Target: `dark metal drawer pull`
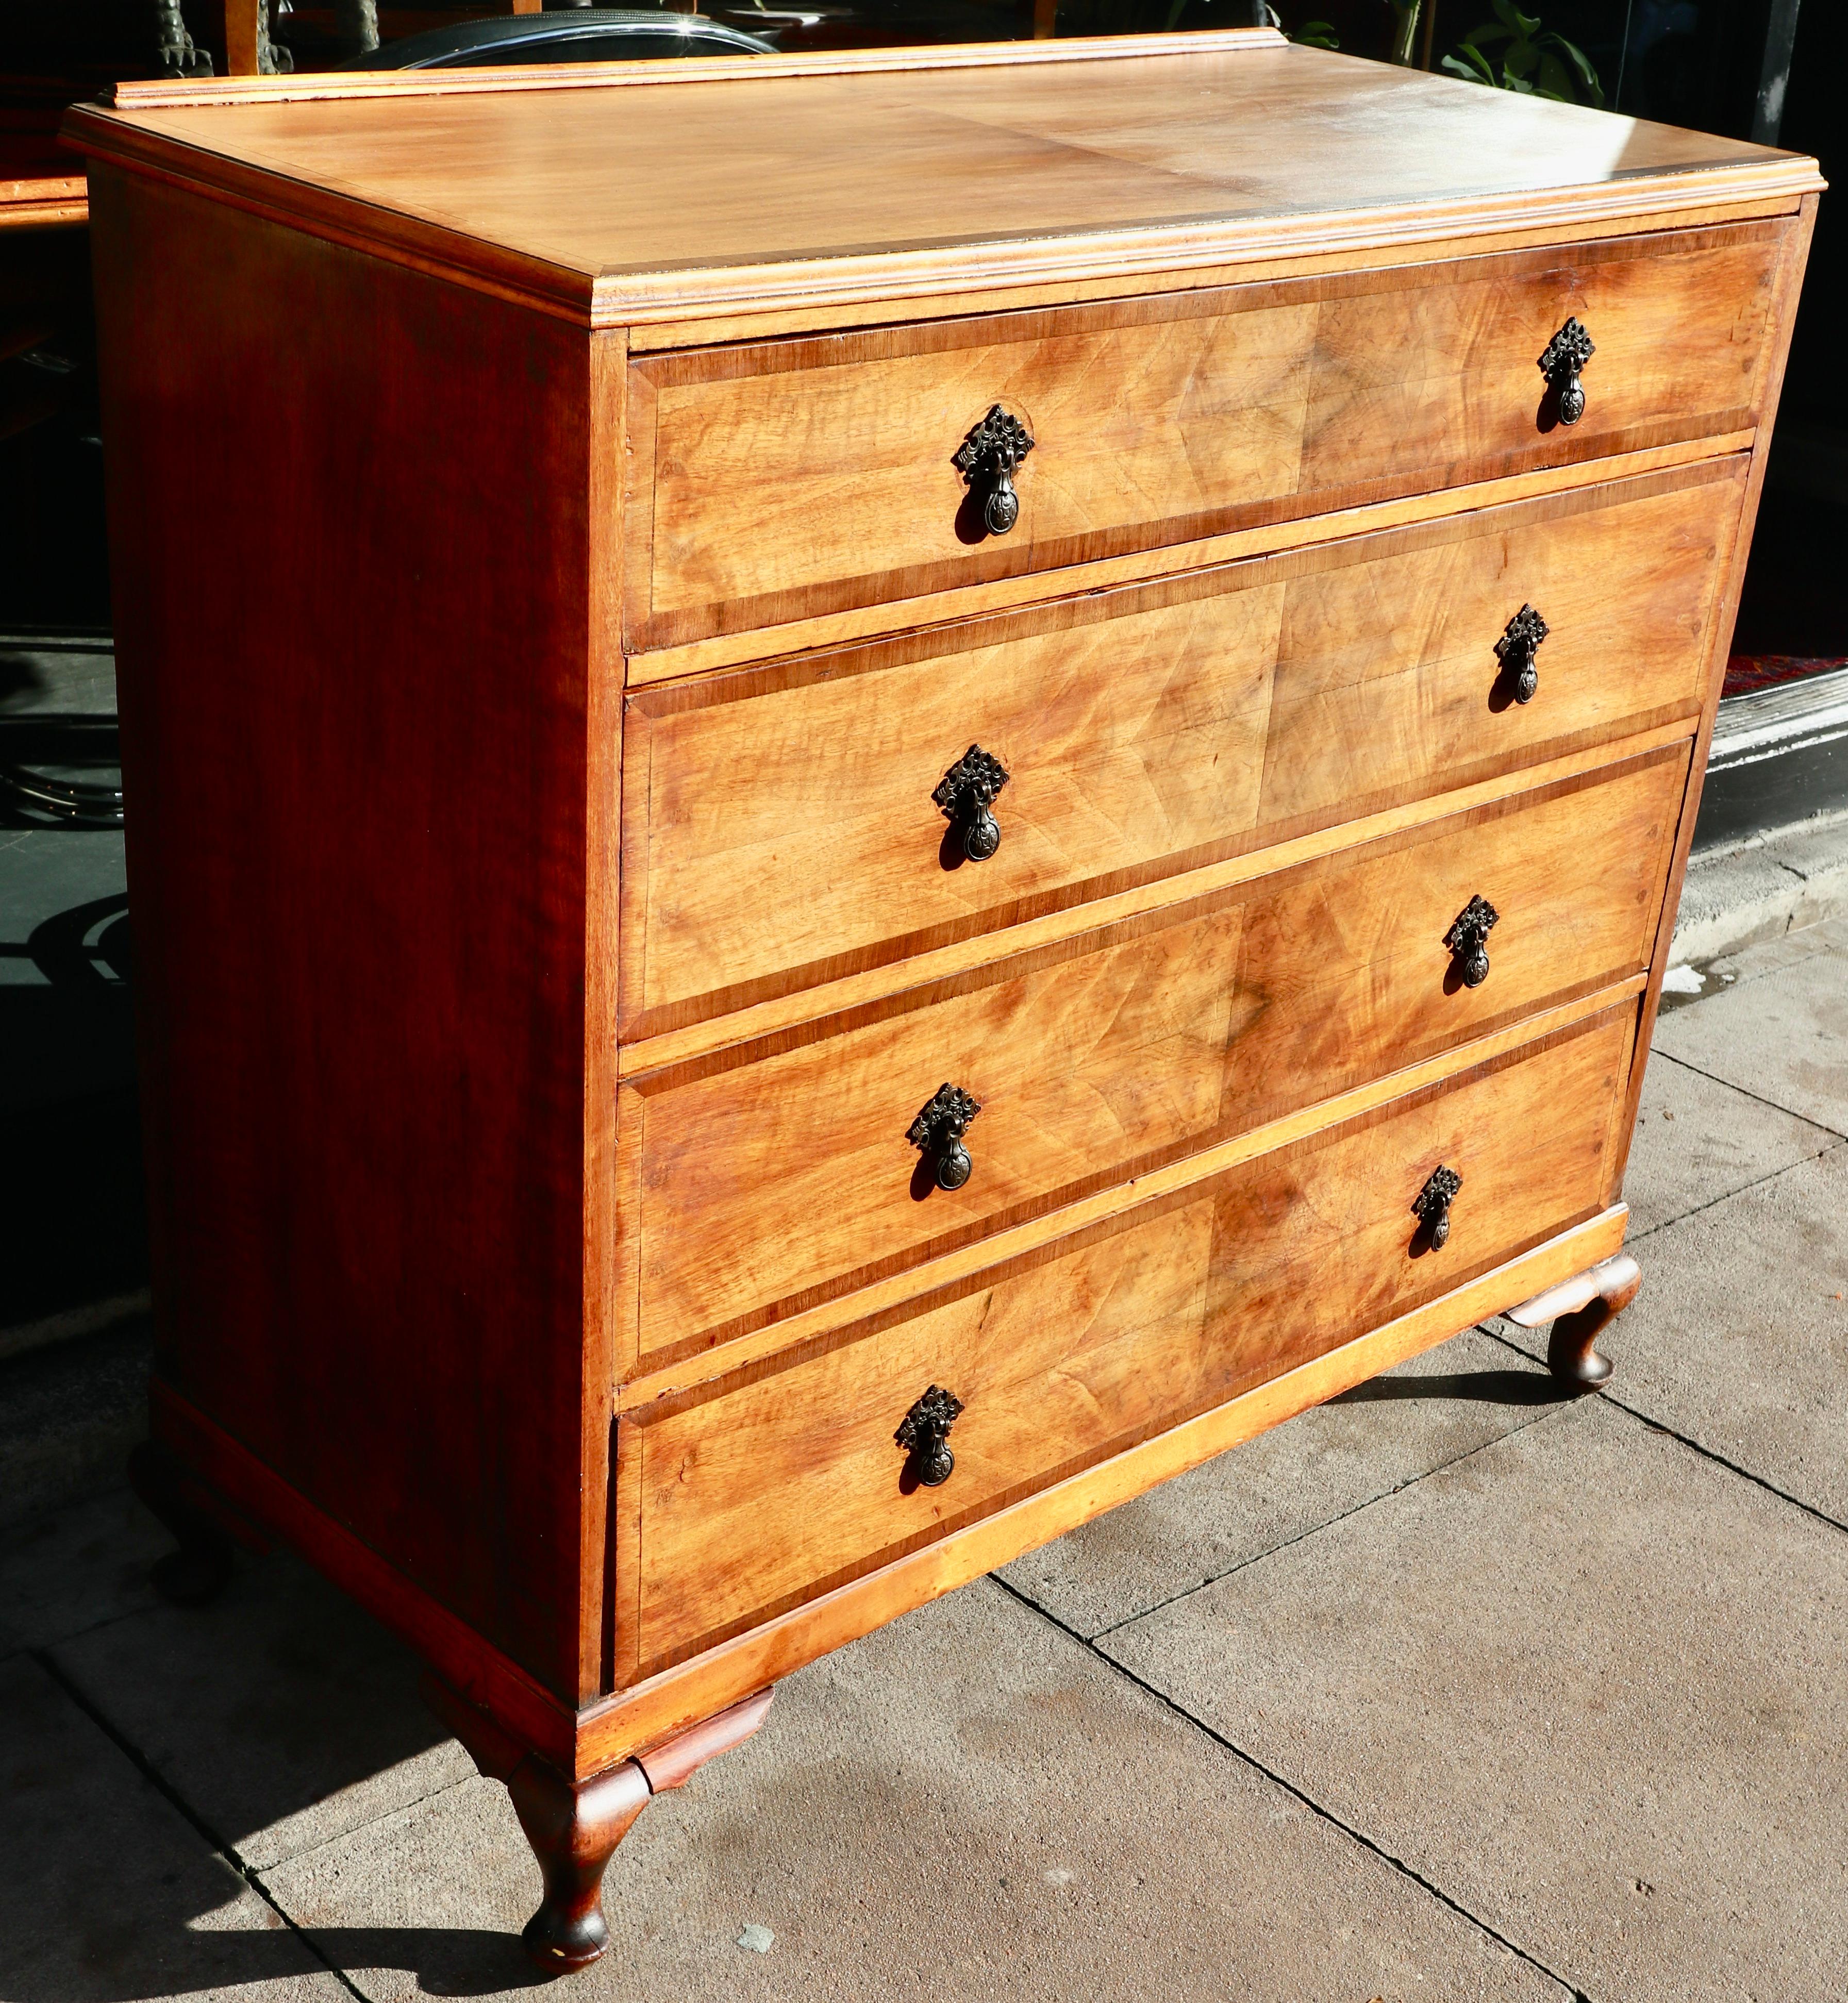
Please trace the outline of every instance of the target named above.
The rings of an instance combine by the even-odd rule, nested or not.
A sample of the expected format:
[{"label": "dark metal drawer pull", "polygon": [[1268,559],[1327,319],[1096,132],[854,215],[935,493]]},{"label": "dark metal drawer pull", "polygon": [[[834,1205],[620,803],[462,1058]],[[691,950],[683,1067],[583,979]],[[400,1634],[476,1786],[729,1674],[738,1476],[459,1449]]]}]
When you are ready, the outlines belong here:
[{"label": "dark metal drawer pull", "polygon": [[962,1402],[949,1392],[933,1383],[908,1410],[894,1436],[896,1443],[908,1452],[918,1480],[923,1486],[938,1486],[947,1480],[954,1467],[954,1456],[947,1440],[950,1429],[964,1408]]},{"label": "dark metal drawer pull", "polygon": [[1568,426],[1576,424],[1584,413],[1587,398],[1579,376],[1596,349],[1586,327],[1573,316],[1552,336],[1537,363],[1553,391],[1560,422]]},{"label": "dark metal drawer pull", "polygon": [[1446,933],[1444,943],[1459,963],[1459,970],[1465,986],[1473,988],[1481,985],[1487,977],[1491,967],[1485,946],[1489,932],[1499,922],[1499,914],[1493,906],[1480,895],[1474,895]]},{"label": "dark metal drawer pull", "polygon": [[1514,700],[1522,705],[1530,702],[1537,691],[1537,650],[1550,631],[1546,622],[1536,609],[1525,603],[1508,624],[1494,649],[1506,673],[1515,677]]},{"label": "dark metal drawer pull", "polygon": [[1010,532],[1019,518],[1019,499],[1013,480],[1013,472],[1035,444],[1023,424],[997,403],[970,432],[953,459],[971,489],[979,482],[988,488],[983,509],[983,523],[989,533],[998,536]]},{"label": "dark metal drawer pull", "polygon": [[979,1103],[960,1089],[946,1082],[917,1115],[907,1134],[910,1144],[934,1159],[937,1186],[948,1190],[957,1190],[968,1180],[973,1164],[963,1141],[964,1132],[981,1110]]},{"label": "dark metal drawer pull", "polygon": [[996,797],[1009,782],[1010,774],[996,758],[973,743],[965,753],[950,767],[933,791],[933,800],[951,824],[960,827],[964,851],[971,861],[979,862],[992,857],[1000,844],[1001,830],[991,809]]},{"label": "dark metal drawer pull", "polygon": [[1440,1250],[1447,1242],[1450,1232],[1450,1207],[1460,1190],[1461,1178],[1458,1173],[1440,1164],[1429,1177],[1410,1208],[1427,1232],[1432,1250]]}]

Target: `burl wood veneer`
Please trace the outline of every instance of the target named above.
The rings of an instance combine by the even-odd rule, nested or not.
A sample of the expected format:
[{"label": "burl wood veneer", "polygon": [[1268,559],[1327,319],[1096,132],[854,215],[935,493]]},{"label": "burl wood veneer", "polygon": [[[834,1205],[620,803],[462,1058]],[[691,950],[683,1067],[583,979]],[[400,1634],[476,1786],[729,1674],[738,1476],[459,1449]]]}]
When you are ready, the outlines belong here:
[{"label": "burl wood veneer", "polygon": [[[165,1582],[194,1599],[222,1582],[234,1540],[288,1540],[422,1652],[437,1711],[511,1793],[547,1884],[528,1945],[553,1970],[604,1951],[603,1868],[647,1800],[758,1727],[775,1680],[807,1660],[1496,1311],[1552,1326],[1554,1369],[1578,1388],[1608,1370],[1593,1340],[1635,1292],[1621,1181],[1819,180],[1810,160],[1349,60],[1254,30],[1196,37],[635,66],[133,86],[69,122],[91,173],[160,1368],[138,1484],[181,1542]],[[663,204],[659,159],[700,161]]]}]

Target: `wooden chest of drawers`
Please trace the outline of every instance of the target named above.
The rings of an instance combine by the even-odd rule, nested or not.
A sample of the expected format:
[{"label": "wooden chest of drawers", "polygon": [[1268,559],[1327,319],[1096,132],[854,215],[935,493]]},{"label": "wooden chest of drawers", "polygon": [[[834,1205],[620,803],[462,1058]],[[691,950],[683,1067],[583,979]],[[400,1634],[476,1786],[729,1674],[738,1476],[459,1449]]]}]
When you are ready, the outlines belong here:
[{"label": "wooden chest of drawers", "polygon": [[513,1793],[548,1884],[528,1943],[554,1969],[601,1952],[603,1866],[642,1805],[757,1725],[776,1679],[834,1646],[1497,1311],[1552,1320],[1555,1369],[1598,1382],[1597,1329],[1635,1292],[1620,1183],[1819,179],[1811,161],[1351,61],[1251,30],[1165,39],[548,71],[128,87],[70,127],[91,162],[161,1367],[142,1484],[181,1538],[173,1589],[212,1590],[235,1537],[287,1539],[418,1646],[439,1711]]}]

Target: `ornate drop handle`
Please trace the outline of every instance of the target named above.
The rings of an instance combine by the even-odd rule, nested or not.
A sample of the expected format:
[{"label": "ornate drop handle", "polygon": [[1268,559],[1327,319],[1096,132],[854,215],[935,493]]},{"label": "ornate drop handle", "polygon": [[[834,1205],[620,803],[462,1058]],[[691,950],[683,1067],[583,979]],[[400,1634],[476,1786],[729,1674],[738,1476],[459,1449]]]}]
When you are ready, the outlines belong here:
[{"label": "ornate drop handle", "polygon": [[958,1189],[968,1180],[973,1164],[962,1139],[968,1127],[981,1110],[980,1103],[960,1089],[946,1082],[919,1113],[907,1133],[909,1143],[926,1155],[934,1156],[936,1183],[947,1191]]},{"label": "ornate drop handle", "polygon": [[1541,614],[1531,605],[1525,603],[1509,622],[1494,650],[1505,671],[1515,677],[1515,701],[1523,705],[1531,701],[1538,689],[1537,651],[1551,630]]},{"label": "ornate drop handle", "polygon": [[1410,1208],[1428,1232],[1432,1250],[1440,1250],[1447,1242],[1450,1232],[1450,1208],[1460,1190],[1461,1178],[1458,1173],[1441,1164],[1430,1174]]},{"label": "ornate drop handle", "polygon": [[1015,470],[1035,444],[1021,421],[996,403],[968,434],[953,458],[971,489],[979,482],[989,488],[983,509],[983,523],[990,534],[1004,535],[1015,526],[1019,514],[1019,498],[1012,481]]},{"label": "ornate drop handle", "polygon": [[999,760],[975,743],[950,767],[933,791],[933,800],[952,825],[961,824],[964,851],[971,861],[979,862],[993,856],[1001,841],[1001,829],[990,809],[999,792],[1009,783],[1010,775]]},{"label": "ornate drop handle", "polygon": [[1555,393],[1560,422],[1569,426],[1577,423],[1586,408],[1586,395],[1580,379],[1580,373],[1596,350],[1586,327],[1573,316],[1552,335],[1537,364]]},{"label": "ornate drop handle", "polygon": [[923,1486],[938,1486],[947,1480],[954,1467],[954,1455],[947,1442],[950,1428],[964,1409],[963,1403],[948,1391],[934,1384],[910,1407],[894,1435],[896,1444],[908,1452],[919,1482]]},{"label": "ornate drop handle", "polygon": [[1472,988],[1482,985],[1491,969],[1486,945],[1488,932],[1499,922],[1499,914],[1488,900],[1474,894],[1446,934],[1443,942],[1459,963],[1463,984]]}]

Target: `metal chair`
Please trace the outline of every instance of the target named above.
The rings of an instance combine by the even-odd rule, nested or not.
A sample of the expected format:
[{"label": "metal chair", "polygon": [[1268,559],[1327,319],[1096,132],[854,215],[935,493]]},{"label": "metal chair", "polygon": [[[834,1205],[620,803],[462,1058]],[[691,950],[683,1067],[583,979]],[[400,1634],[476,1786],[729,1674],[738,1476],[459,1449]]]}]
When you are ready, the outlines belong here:
[{"label": "metal chair", "polygon": [[386,70],[642,59],[775,53],[773,44],[696,15],[605,9],[573,9],[464,22],[388,42],[340,65],[342,69]]}]

